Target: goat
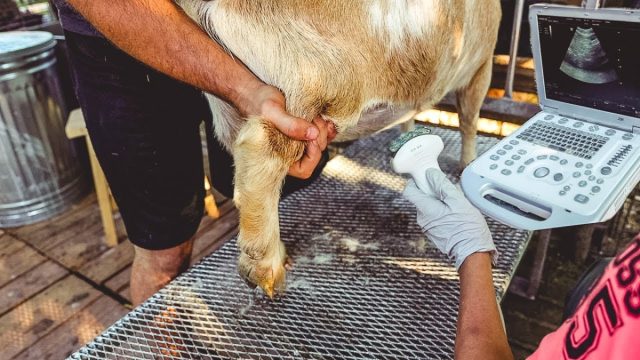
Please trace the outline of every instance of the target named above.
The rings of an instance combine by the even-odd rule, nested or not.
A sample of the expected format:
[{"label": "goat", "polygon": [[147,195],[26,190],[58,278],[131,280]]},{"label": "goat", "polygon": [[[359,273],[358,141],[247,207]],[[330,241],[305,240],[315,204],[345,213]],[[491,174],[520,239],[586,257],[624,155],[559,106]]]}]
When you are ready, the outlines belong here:
[{"label": "goat", "polygon": [[[490,83],[493,55],[501,13],[499,0],[176,0],[177,4],[212,37],[263,81],[280,89],[286,97],[287,109],[291,114],[311,121],[318,114],[334,123],[338,131],[336,141],[350,140],[385,127],[391,119],[380,122],[380,116],[367,117],[367,111],[381,106],[418,108],[432,105],[451,91],[455,91],[462,135],[461,165],[465,166],[476,157],[475,139],[480,108]],[[235,163],[235,185],[234,200],[240,212],[238,244],[240,251],[238,270],[245,280],[260,287],[270,296],[284,290],[286,251],[280,239],[278,209],[281,187],[289,166],[302,157],[305,143],[288,138],[263,119],[256,117],[244,119],[228,104],[210,95],[216,136],[233,155]]]}]

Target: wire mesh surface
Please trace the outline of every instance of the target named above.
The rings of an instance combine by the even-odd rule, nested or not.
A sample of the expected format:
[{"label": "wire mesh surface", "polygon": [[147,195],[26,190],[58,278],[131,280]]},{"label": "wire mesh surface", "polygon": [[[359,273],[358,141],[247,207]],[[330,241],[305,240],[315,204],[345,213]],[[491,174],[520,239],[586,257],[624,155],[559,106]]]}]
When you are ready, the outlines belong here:
[{"label": "wire mesh surface", "polygon": [[[231,241],[127,315],[70,358],[76,359],[97,359],[110,358],[137,359],[170,358],[193,359],[434,359],[453,357],[459,290],[458,276],[451,262],[427,242],[416,223],[415,209],[400,195],[406,181],[390,169],[387,145],[400,134],[396,128],[356,142],[328,164],[321,178],[309,187],[287,197],[281,204],[281,236],[295,262],[294,269],[288,273],[286,294],[273,301],[247,288],[236,272],[236,242]],[[501,257],[493,275],[498,297],[502,297],[530,238],[530,234],[489,221]],[[446,146],[440,158],[441,168],[450,174],[457,172],[460,138],[458,132],[436,128],[434,132],[442,137]],[[479,151],[486,151],[497,140],[481,136],[478,140]]]}]

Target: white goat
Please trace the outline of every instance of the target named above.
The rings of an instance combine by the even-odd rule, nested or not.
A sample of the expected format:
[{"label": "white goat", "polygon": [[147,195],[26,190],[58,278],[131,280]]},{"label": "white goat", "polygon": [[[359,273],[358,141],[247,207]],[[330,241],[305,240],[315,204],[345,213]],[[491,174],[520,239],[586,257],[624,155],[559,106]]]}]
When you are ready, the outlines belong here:
[{"label": "white goat", "polygon": [[[311,121],[318,114],[334,123],[338,131],[337,141],[349,140],[382,128],[389,123],[380,123],[380,117],[366,117],[367,110],[381,106],[418,108],[432,105],[450,91],[455,91],[463,140],[461,164],[465,165],[475,158],[475,138],[479,110],[490,84],[493,54],[501,12],[499,0],[175,0],[206,31],[263,81],[280,89],[286,97],[287,109],[291,114]],[[282,184],[288,168],[303,155],[304,143],[287,138],[261,118],[242,119],[230,105],[211,96],[216,136],[235,157],[235,202],[240,211],[239,248],[239,273],[248,281],[261,287],[270,296],[284,288],[286,252],[279,235],[278,203]]]}]

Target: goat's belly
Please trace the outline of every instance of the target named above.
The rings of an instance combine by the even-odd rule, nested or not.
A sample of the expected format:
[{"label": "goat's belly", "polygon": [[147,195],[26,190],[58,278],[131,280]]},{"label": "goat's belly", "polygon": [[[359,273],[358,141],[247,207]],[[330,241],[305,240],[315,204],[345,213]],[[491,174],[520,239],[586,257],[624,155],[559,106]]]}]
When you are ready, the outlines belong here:
[{"label": "goat's belly", "polygon": [[387,127],[395,125],[404,120],[408,120],[406,116],[408,112],[412,111],[415,107],[407,106],[400,106],[382,105],[371,109],[365,110],[355,125],[350,126],[338,123],[339,132],[335,140],[339,142],[354,140],[374,133]]}]

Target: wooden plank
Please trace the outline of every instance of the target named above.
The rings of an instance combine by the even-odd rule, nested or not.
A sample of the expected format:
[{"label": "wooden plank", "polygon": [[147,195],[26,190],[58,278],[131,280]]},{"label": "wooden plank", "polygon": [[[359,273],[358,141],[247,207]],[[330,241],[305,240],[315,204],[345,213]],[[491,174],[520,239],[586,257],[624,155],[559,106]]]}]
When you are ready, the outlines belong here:
[{"label": "wooden plank", "polygon": [[[514,91],[518,91],[536,93],[537,91],[534,73],[534,70],[517,67],[514,82]],[[504,89],[507,71],[507,66],[493,64],[493,74],[491,83],[491,87]]]},{"label": "wooden plank", "polygon": [[90,211],[85,214],[75,223],[69,224],[65,227],[53,226],[49,229],[44,229],[31,234],[26,233],[18,234],[18,237],[43,252],[48,253],[49,250],[57,247],[61,244],[65,243],[76,237],[83,237],[88,233],[92,233],[98,230],[101,231],[102,227],[97,209],[96,207],[92,214]]},{"label": "wooden plank", "polygon": [[61,243],[55,247],[47,250],[47,255],[51,258],[59,262],[68,268],[76,270],[91,261],[99,257],[102,253],[106,252],[109,248],[103,241],[103,232],[101,226],[94,228],[89,232],[76,235]]},{"label": "wooden plank", "polygon": [[[481,117],[497,120],[511,122],[520,125],[527,121],[534,115],[541,111],[539,105],[524,102],[510,101],[512,100],[502,98],[498,99],[486,97],[480,112]],[[454,95],[448,94],[441,102],[434,106],[434,109],[452,112],[456,112],[456,100]]]},{"label": "wooden plank", "polygon": [[100,292],[75,276],[69,275],[34,297],[23,303],[10,312],[0,317],[0,358],[9,359],[28,348],[38,340],[46,335],[70,318],[74,314],[81,310],[100,296]]},{"label": "wooden plank", "polygon": [[89,261],[79,269],[80,273],[98,283],[102,283],[113,276],[118,273],[132,263],[134,254],[134,249],[132,244],[128,241],[124,241],[113,248],[110,248],[96,258]]},{"label": "wooden plank", "polygon": [[109,187],[104,173],[99,163],[91,141],[90,137],[86,137],[87,149],[88,149],[91,166],[95,188],[98,199],[98,203],[104,232],[106,245],[110,247],[115,247],[118,242],[117,232],[113,214],[113,210]]},{"label": "wooden plank", "polygon": [[38,222],[38,223],[13,229],[7,232],[17,235],[17,237],[25,239],[38,238],[46,238],[52,234],[60,231],[60,229],[65,229],[83,221],[93,212],[96,212],[91,207],[97,207],[97,203],[95,195],[91,194],[78,203],[71,206],[69,210],[60,215],[46,221]]},{"label": "wooden plank", "polygon": [[65,131],[67,138],[71,139],[79,137],[87,136],[88,134],[85,121],[81,109],[73,109],[69,115],[67,123],[65,127]]},{"label": "wooden plank", "polygon": [[27,246],[25,243],[7,235],[0,237],[0,258],[6,256],[11,255],[17,252]]},{"label": "wooden plank", "polygon": [[0,315],[5,313],[15,306],[21,303],[62,278],[68,274],[67,270],[51,261],[46,261],[38,266],[10,282],[0,290]]},{"label": "wooden plank", "polygon": [[66,276],[69,272],[65,269],[52,261],[46,261],[10,282],[0,290],[0,315],[4,315],[8,311],[15,306],[23,302],[52,284]]},{"label": "wooden plank", "polygon": [[116,292],[119,292],[129,286],[132,266],[130,265],[115,275],[105,282],[105,286]]},{"label": "wooden plank", "polygon": [[10,236],[4,236],[2,239],[2,244],[5,245],[20,248],[16,252],[0,257],[0,288],[40,264],[47,260],[42,256],[30,247],[17,245],[14,243],[20,243],[20,241]]},{"label": "wooden plank", "polygon": [[52,251],[66,245],[73,243],[81,243],[86,242],[88,237],[95,239],[100,243],[100,236],[102,236],[102,228],[99,222],[88,223],[83,224],[81,230],[74,228],[70,228],[60,233],[56,234],[51,237],[49,242],[42,243],[34,245],[34,246],[47,255],[51,255]]},{"label": "wooden plank", "polygon": [[56,229],[43,236],[33,236],[23,240],[27,241],[35,247],[44,252],[47,252],[58,247],[62,244],[72,241],[72,239],[82,238],[91,233],[102,233],[102,224],[101,224],[97,208],[90,208],[94,210],[86,215],[84,219],[63,229]]},{"label": "wooden plank", "polygon": [[75,314],[68,320],[19,354],[13,359],[64,359],[80,348],[102,332],[108,327],[125,315],[129,310],[107,296],[103,296],[79,312]]},{"label": "wooden plank", "polygon": [[8,233],[18,234],[25,233],[29,233],[43,229],[55,224],[59,224],[63,225],[74,219],[74,215],[81,211],[88,206],[97,202],[94,194],[91,193],[78,202],[71,205],[68,210],[50,219],[32,224],[23,226],[18,228],[7,229]]},{"label": "wooden plank", "polygon": [[214,194],[210,191],[211,189],[211,185],[208,177],[206,175],[204,179],[205,193],[206,195],[204,200],[205,212],[208,216],[214,219],[220,218],[221,214],[216,202]]},{"label": "wooden plank", "polygon": [[130,288],[128,284],[125,288],[120,291],[119,290],[119,295],[128,300],[131,302],[131,299]]}]

